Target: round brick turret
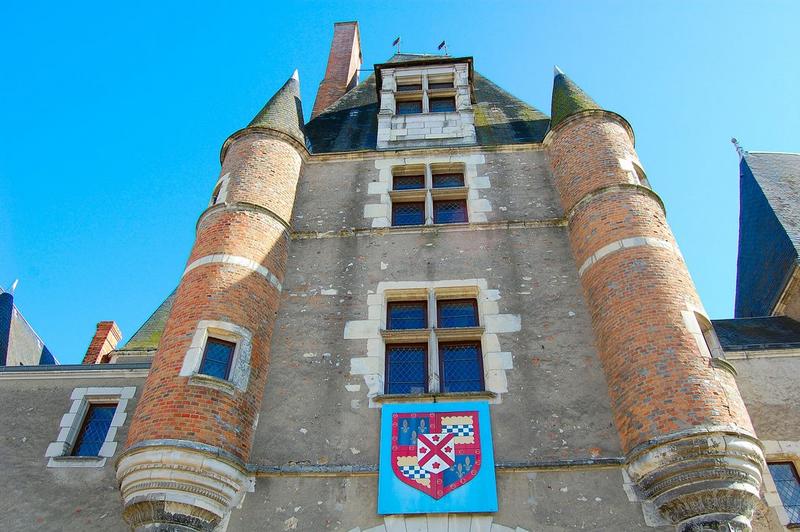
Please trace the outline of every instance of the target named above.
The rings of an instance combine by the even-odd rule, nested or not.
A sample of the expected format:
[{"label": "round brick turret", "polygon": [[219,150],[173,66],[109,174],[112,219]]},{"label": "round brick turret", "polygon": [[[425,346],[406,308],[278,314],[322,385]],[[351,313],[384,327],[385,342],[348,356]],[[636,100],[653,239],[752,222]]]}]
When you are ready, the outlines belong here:
[{"label": "round brick turret", "polygon": [[646,186],[634,148],[632,129],[622,117],[601,109],[562,74],[557,72],[553,106],[555,122],[545,140],[555,183],[567,216],[570,240],[593,325],[598,350],[607,380],[614,417],[627,460],[627,470],[642,499],[651,501],[679,530],[749,530],[754,506],[758,498],[764,457],[728,364],[712,357],[701,332],[704,310],[667,222],[662,200]]},{"label": "round brick turret", "polygon": [[[130,427],[126,449],[117,462],[117,474],[125,506],[124,517],[135,530],[213,530],[253,485],[246,468],[267,377],[270,341],[279,304],[288,251],[290,221],[297,183],[306,151],[303,138],[298,79],[294,75],[249,126],[233,135],[223,146],[221,177],[213,192],[212,203],[198,221],[196,238],[157,352]],[[206,343],[210,336],[236,344],[226,379],[200,372]]]}]

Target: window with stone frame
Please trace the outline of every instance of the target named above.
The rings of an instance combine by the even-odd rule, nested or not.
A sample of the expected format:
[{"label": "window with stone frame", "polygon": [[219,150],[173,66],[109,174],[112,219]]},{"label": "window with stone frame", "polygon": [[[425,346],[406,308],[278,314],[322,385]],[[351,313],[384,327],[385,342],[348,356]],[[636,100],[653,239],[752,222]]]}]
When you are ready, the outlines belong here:
[{"label": "window with stone frame", "polygon": [[800,527],[800,478],[793,462],[775,462],[768,464],[769,471],[778,493],[783,507],[786,512],[789,522],[785,525],[790,528],[796,528]]},{"label": "window with stone frame", "polygon": [[399,166],[392,169],[392,186],[389,194],[392,205],[392,218],[391,222],[392,226],[469,223],[468,190],[465,184],[465,168],[463,163],[432,163],[434,164]]},{"label": "window with stone frame", "polygon": [[250,363],[252,347],[252,332],[233,323],[211,320],[201,320],[198,324],[189,347],[185,355],[179,375],[189,377],[188,384],[213,388],[232,395],[237,391],[242,392],[247,389],[251,370]]},{"label": "window with stone frame", "polygon": [[483,331],[480,322],[477,294],[473,287],[434,290],[422,289],[391,291],[386,293],[386,315],[385,328],[382,333],[385,343],[385,363],[384,394],[479,392],[484,391],[484,372],[481,340]]},{"label": "window with stone frame", "polygon": [[49,460],[48,467],[103,467],[106,463],[107,459],[114,456],[118,445],[117,432],[124,425],[127,415],[126,411],[129,400],[134,397],[136,387],[83,387],[72,389],[70,410],[61,417],[57,439],[48,445],[45,455]]}]

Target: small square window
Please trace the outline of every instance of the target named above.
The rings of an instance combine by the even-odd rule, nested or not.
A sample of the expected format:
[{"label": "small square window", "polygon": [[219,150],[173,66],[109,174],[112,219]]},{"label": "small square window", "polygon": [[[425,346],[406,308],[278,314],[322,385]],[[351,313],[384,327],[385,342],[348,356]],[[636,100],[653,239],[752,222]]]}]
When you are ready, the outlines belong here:
[{"label": "small square window", "polygon": [[201,364],[198,373],[207,375],[225,380],[228,378],[234,351],[236,346],[234,342],[227,341],[211,337],[210,336],[207,340]]},{"label": "small square window", "polygon": [[422,102],[419,100],[411,100],[407,101],[397,101],[397,112],[396,114],[400,115],[415,114],[422,113]]},{"label": "small square window", "polygon": [[792,463],[768,463],[769,470],[777,489],[780,499],[789,519],[788,525],[792,527],[800,525],[800,478],[797,471]]},{"label": "small square window", "polygon": [[433,202],[433,211],[434,223],[440,224],[453,223],[461,223],[468,222],[466,200],[442,200]]},{"label": "small square window", "polygon": [[413,302],[389,302],[387,306],[387,329],[391,330],[402,329],[423,329],[427,328],[427,304],[425,301]]},{"label": "small square window", "polygon": [[451,97],[443,97],[439,98],[429,98],[429,108],[430,112],[454,112],[456,109],[455,102],[455,98]]},{"label": "small square window", "polygon": [[445,82],[429,82],[428,86],[429,90],[446,89],[452,89],[453,87],[453,82],[451,81],[447,81]]},{"label": "small square window", "polygon": [[398,190],[421,189],[425,188],[425,175],[397,175],[393,177],[393,189]]},{"label": "small square window", "polygon": [[84,418],[81,428],[77,437],[71,453],[72,456],[91,457],[99,456],[99,453],[104,443],[118,404],[90,404]]},{"label": "small square window", "polygon": [[386,369],[385,394],[424,393],[428,391],[427,344],[397,344],[386,346]]},{"label": "small square window", "polygon": [[392,208],[392,225],[396,226],[417,225],[421,225],[425,223],[425,207],[424,202],[404,202],[400,203],[393,203]]},{"label": "small square window", "polygon": [[397,86],[397,92],[403,92],[418,91],[422,90],[422,83],[399,83]]},{"label": "small square window", "polygon": [[433,188],[447,188],[464,187],[464,177],[462,173],[452,172],[454,173],[433,173]]},{"label": "small square window", "polygon": [[441,383],[442,391],[446,393],[451,392],[469,392],[480,391],[484,390],[482,357],[480,344],[476,342],[459,342],[457,343],[444,343],[439,345]]},{"label": "small square window", "polygon": [[438,323],[438,327],[443,328],[474,327],[479,326],[478,319],[478,309],[476,300],[472,299],[461,299],[457,300],[442,300],[437,302]]}]

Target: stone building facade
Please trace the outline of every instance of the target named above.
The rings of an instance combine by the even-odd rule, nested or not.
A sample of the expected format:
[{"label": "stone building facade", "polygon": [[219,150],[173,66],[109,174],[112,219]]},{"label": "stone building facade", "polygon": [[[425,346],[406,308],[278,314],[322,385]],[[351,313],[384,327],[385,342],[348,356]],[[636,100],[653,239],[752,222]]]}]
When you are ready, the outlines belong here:
[{"label": "stone building facade", "polygon": [[[359,84],[361,57],[358,24],[336,23],[328,65],[309,123],[304,121],[296,71],[246,127],[230,136],[222,146],[220,176],[209,182],[211,200],[198,219],[196,240],[177,288],[122,348],[113,322],[101,322],[81,366],[27,366],[0,370],[4,505],[0,525],[5,530],[338,530],[363,532],[557,530],[781,530],[792,524],[791,481],[780,476],[800,465],[797,379],[800,327],[791,314],[797,253],[789,237],[777,277],[763,281],[776,293],[748,307],[745,276],[756,269],[740,250],[738,308],[758,308],[757,313],[711,323],[702,306],[656,191],[651,188],[635,150],[633,129],[623,117],[604,109],[557,69],[550,117],[507,93],[474,70],[473,58],[397,54]],[[488,403],[496,474],[497,512],[475,513],[467,502],[450,514],[377,514],[381,416],[385,406],[449,403]],[[750,253],[771,214],[776,232],[790,225],[769,196],[781,179],[800,180],[800,157],[781,159],[782,172],[772,177],[768,158],[742,152],[742,187],[767,196],[759,204],[743,194],[741,249]]]}]

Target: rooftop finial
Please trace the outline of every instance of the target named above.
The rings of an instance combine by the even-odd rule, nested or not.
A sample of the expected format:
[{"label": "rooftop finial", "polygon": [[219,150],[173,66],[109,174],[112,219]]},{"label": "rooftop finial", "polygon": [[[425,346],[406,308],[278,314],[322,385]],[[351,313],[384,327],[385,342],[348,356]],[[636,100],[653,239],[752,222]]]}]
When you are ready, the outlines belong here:
[{"label": "rooftop finial", "polygon": [[293,79],[294,79],[299,82],[299,74],[298,69],[295,69],[291,77]]},{"label": "rooftop finial", "polygon": [[12,284],[10,288],[10,293],[13,295],[17,286],[19,282],[19,279],[16,279]]},{"label": "rooftop finial", "polygon": [[554,76],[556,76],[564,74],[564,72],[556,65],[554,65]]},{"label": "rooftop finial", "polygon": [[743,149],[739,143],[738,138],[737,140],[734,136],[731,140],[741,160],[742,159],[744,158],[747,152]]}]

